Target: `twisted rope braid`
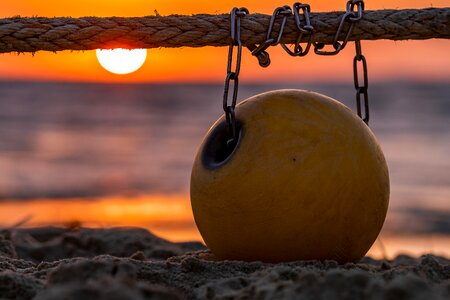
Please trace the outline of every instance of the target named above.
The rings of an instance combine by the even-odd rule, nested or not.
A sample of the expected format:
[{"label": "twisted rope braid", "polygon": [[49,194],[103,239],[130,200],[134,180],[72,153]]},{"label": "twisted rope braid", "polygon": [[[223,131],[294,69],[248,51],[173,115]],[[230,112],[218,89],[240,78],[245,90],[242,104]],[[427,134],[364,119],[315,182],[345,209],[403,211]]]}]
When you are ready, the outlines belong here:
[{"label": "twisted rope braid", "polygon": [[[132,48],[182,47],[225,46],[230,43],[229,14],[221,15],[202,15],[184,16],[174,15],[162,17],[158,16],[125,18],[117,17],[101,18],[95,17],[73,18],[25,18],[17,17],[0,19],[0,53],[11,52],[34,52],[42,50],[49,51],[74,50],[90,50],[100,48],[112,48],[117,47]],[[441,38],[450,39],[450,8],[431,8],[426,9],[388,10],[365,11],[363,19],[357,24],[350,39],[373,40],[383,39],[396,40]],[[259,14],[251,14],[242,18],[242,41],[244,46],[263,43],[271,16]],[[311,21],[316,31],[314,38],[315,42],[332,43],[343,12],[330,12],[328,13],[311,13]],[[294,19],[290,16],[281,42],[287,44],[295,43],[298,33]],[[276,22],[275,27],[281,25]]]}]

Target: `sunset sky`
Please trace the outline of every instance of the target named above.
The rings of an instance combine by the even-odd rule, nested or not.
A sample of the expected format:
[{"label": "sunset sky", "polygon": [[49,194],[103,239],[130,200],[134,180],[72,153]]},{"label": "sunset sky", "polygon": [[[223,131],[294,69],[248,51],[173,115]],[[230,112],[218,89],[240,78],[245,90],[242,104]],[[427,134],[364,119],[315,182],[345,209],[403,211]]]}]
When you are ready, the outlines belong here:
[{"label": "sunset sky", "polygon": [[[78,52],[67,51],[58,53],[39,52],[34,55],[28,54],[0,54],[0,80],[48,80],[104,82],[222,82],[224,78],[227,48],[204,47],[206,48],[155,49],[149,50],[147,60],[143,67],[135,73],[127,75],[115,75],[108,72],[99,65],[94,51]],[[0,17],[23,16],[71,16],[75,17],[88,16],[137,16],[154,15],[156,9],[160,15],[176,14],[217,13],[228,13],[233,6],[245,6],[251,11],[270,14],[276,6],[288,4],[284,1],[233,1],[131,0],[125,1],[105,0],[54,1],[50,0],[14,0],[2,6]],[[450,81],[450,40],[430,40],[401,42],[386,41],[364,42],[364,51],[369,63],[370,79],[376,82],[392,80]],[[241,81],[249,82],[276,81],[280,82],[317,81],[344,81],[351,80],[352,59],[354,52],[352,44],[337,57],[324,57],[311,54],[305,58],[293,58],[284,53],[280,47],[270,49],[273,64],[267,69],[261,69],[254,58],[246,51],[243,60]],[[448,6],[448,0],[425,0],[403,1],[374,0],[366,2],[366,9],[443,7]],[[331,11],[344,9],[346,1],[317,1],[309,1],[313,11]]]}]

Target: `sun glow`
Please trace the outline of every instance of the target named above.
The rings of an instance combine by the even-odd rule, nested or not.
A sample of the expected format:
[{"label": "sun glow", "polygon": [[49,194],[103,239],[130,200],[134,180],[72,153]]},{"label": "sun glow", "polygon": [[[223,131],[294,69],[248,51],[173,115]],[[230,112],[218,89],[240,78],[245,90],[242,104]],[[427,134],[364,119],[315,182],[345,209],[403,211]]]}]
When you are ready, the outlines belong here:
[{"label": "sun glow", "polygon": [[110,50],[97,49],[96,52],[97,58],[101,66],[108,71],[115,74],[121,74],[119,75],[128,74],[137,71],[144,63],[146,61],[147,53],[147,49],[133,49],[131,50],[119,48]]}]

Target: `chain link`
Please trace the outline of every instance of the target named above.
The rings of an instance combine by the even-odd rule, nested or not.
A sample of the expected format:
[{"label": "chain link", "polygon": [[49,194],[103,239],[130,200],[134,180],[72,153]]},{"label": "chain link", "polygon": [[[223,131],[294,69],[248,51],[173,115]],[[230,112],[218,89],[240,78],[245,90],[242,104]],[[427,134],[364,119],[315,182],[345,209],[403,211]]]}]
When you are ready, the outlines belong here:
[{"label": "chain link", "polygon": [[[268,67],[270,64],[270,59],[269,54],[265,51],[271,46],[275,46],[279,44],[283,35],[286,25],[288,17],[292,15],[292,11],[289,6],[285,5],[286,6],[277,7],[274,11],[270,20],[265,42],[264,42],[258,46],[254,46],[248,47],[252,54],[257,57],[259,62],[260,66],[264,67]],[[280,15],[282,17],[281,24],[276,37],[272,37],[274,29],[274,25],[276,20]],[[266,59],[260,59],[265,58]]]},{"label": "chain link", "polygon": [[[362,52],[361,43],[360,39],[355,41],[356,54],[353,61],[354,84],[356,91],[356,97],[357,113],[359,117],[363,119],[363,120],[368,126],[369,118],[369,109],[368,86],[368,73],[367,62]],[[360,85],[358,70],[358,63],[362,63],[363,77],[363,85]],[[364,99],[364,117],[362,116],[361,97],[362,95]]]},{"label": "chain link", "polygon": [[[239,84],[239,77],[241,65],[242,50],[241,31],[241,17],[246,15],[250,12],[245,8],[233,8],[230,15],[230,24],[231,42],[229,46],[227,69],[227,73],[224,87],[223,104],[223,108],[225,115],[226,121],[228,125],[230,138],[227,142],[228,145],[232,145],[237,139],[236,119],[235,114],[235,108],[237,100]],[[233,82],[233,88],[231,104],[228,103],[229,97],[229,93],[231,82]],[[233,71],[233,65],[234,49],[237,48],[237,52],[235,66]]]},{"label": "chain link", "polygon": [[[311,48],[313,35],[314,33],[314,28],[311,24],[310,17],[310,5],[297,2],[293,6],[294,15],[297,28],[299,30],[299,34],[294,47],[294,51],[288,48],[288,46],[284,44],[281,44],[282,48],[291,56],[306,56]],[[301,41],[306,33],[308,37],[308,41],[306,46],[304,49],[301,45]],[[302,24],[300,11],[301,9],[304,19],[304,25]]]},{"label": "chain link", "polygon": [[[314,43],[314,49],[315,53],[319,55],[335,55],[344,49],[347,44],[350,37],[354,28],[355,23],[361,20],[363,14],[364,6],[364,0],[349,0],[346,5],[346,12],[343,16],[341,20],[337,31],[333,41],[332,46],[335,49],[330,51],[321,50],[325,48],[325,43]],[[339,42],[339,37],[344,33],[345,35],[343,42]],[[346,32],[344,32],[344,25],[349,22],[349,25]],[[355,12],[355,6],[357,10]]]}]

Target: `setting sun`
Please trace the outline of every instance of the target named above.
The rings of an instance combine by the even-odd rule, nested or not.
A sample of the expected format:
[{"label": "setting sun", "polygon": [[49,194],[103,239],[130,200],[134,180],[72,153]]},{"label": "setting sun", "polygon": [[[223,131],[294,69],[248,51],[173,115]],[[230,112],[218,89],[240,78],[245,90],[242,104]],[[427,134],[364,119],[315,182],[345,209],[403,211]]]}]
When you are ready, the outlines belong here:
[{"label": "setting sun", "polygon": [[147,49],[135,49],[131,50],[119,48],[110,50],[97,49],[96,52],[97,58],[101,66],[108,71],[115,74],[121,74],[119,75],[128,74],[137,71],[144,63],[146,59],[147,55]]}]

